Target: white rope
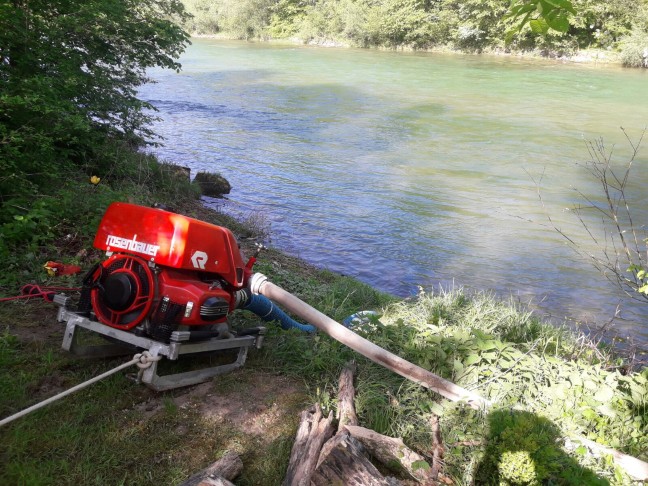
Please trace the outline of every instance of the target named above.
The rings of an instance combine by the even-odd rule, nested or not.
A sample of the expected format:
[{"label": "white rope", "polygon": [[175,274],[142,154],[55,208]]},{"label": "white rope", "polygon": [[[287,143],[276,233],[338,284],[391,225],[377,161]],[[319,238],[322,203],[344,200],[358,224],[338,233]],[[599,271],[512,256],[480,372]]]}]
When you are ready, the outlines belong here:
[{"label": "white rope", "polygon": [[134,355],[132,360],[104,373],[45,400],[4,419],[0,420],[0,426],[6,425],[14,420],[19,418],[43,407],[66,396],[71,394],[126,368],[135,364],[142,370],[151,366],[153,362],[161,360],[161,356],[153,356],[147,351]]}]

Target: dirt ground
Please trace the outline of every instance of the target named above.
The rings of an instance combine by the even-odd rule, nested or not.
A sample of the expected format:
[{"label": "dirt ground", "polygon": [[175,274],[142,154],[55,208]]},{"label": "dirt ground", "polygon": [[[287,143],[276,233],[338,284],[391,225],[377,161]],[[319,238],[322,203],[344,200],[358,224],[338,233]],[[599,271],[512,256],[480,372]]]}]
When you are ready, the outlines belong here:
[{"label": "dirt ground", "polygon": [[[308,400],[305,383],[301,380],[258,369],[246,363],[243,368],[200,384],[162,393],[155,392],[140,384],[132,383],[139,401],[133,408],[141,413],[140,426],[151,420],[172,404],[183,412],[187,412],[202,423],[228,429],[238,437],[240,443],[263,445],[271,443],[286,432],[286,426],[296,427],[300,410],[304,408]],[[0,332],[6,332],[17,337],[21,344],[45,353],[66,353],[61,347],[65,325],[56,321],[57,305],[42,300],[31,299],[12,304],[2,303]],[[71,384],[62,378],[58,369],[54,368],[42,381],[29,385],[29,395],[34,400],[43,400],[70,388]],[[179,435],[187,434],[189,427],[179,424],[174,432]],[[134,375],[135,368],[129,368],[119,373]],[[167,363],[164,374],[172,370],[175,363]],[[181,356],[180,360],[193,360],[192,356]],[[242,448],[242,454],[253,453]],[[131,356],[124,356],[127,361]]]}]

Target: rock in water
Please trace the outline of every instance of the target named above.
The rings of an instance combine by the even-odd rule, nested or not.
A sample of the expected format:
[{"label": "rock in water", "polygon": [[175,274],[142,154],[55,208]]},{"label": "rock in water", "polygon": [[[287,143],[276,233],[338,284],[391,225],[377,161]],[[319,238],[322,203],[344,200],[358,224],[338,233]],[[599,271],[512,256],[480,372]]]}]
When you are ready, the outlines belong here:
[{"label": "rock in water", "polygon": [[231,184],[221,175],[207,172],[198,172],[195,177],[194,183],[198,184],[203,195],[214,197],[223,197],[223,195],[231,193]]}]

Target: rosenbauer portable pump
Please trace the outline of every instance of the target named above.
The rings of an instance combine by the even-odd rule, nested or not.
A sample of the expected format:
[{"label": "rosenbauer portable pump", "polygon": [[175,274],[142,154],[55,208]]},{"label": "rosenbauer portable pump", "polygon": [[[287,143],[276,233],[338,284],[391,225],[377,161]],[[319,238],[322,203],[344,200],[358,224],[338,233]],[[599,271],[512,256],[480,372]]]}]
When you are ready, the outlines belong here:
[{"label": "rosenbauer portable pump", "polygon": [[[244,364],[249,346],[262,346],[265,327],[256,327],[235,333],[229,328],[228,317],[233,310],[244,308],[256,313],[266,320],[278,321],[284,328],[296,327],[311,332],[314,328],[297,323],[288,317],[263,296],[253,296],[247,288],[255,256],[244,262],[234,235],[227,229],[165,210],[124,203],[113,203],[108,208],[99,226],[94,242],[96,248],[106,251],[107,259],[93,267],[85,276],[80,301],[75,311],[68,310],[69,298],[56,295],[55,300],[60,306],[58,321],[68,322],[62,347],[76,354],[91,356],[105,356],[123,354],[134,349],[148,351],[154,358],[160,356],[173,360],[182,354],[238,349],[238,356],[233,363],[162,377],[157,374],[157,361],[141,373],[141,381],[158,391],[198,383],[216,375],[236,369]],[[78,329],[86,329],[109,339],[113,343],[96,346],[80,345]]]}]

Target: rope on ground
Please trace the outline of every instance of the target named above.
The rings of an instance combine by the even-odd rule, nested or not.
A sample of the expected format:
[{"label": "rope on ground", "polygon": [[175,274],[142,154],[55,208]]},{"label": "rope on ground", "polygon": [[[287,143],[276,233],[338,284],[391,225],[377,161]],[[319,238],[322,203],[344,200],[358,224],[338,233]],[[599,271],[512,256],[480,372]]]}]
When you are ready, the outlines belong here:
[{"label": "rope on ground", "polygon": [[10,297],[0,298],[0,302],[5,302],[22,299],[29,299],[37,297],[41,297],[50,302],[51,302],[56,292],[77,291],[82,290],[77,287],[64,287],[40,286],[33,284],[26,284],[21,289],[21,295]]},{"label": "rope on ground", "polygon": [[153,356],[147,351],[133,355],[133,359],[128,362],[122,364],[113,369],[106,372],[45,400],[4,419],[0,420],[0,426],[5,425],[23,416],[28,414],[64,397],[82,389],[92,384],[133,365],[137,365],[142,370],[148,368],[155,362],[160,360],[162,356]]}]

